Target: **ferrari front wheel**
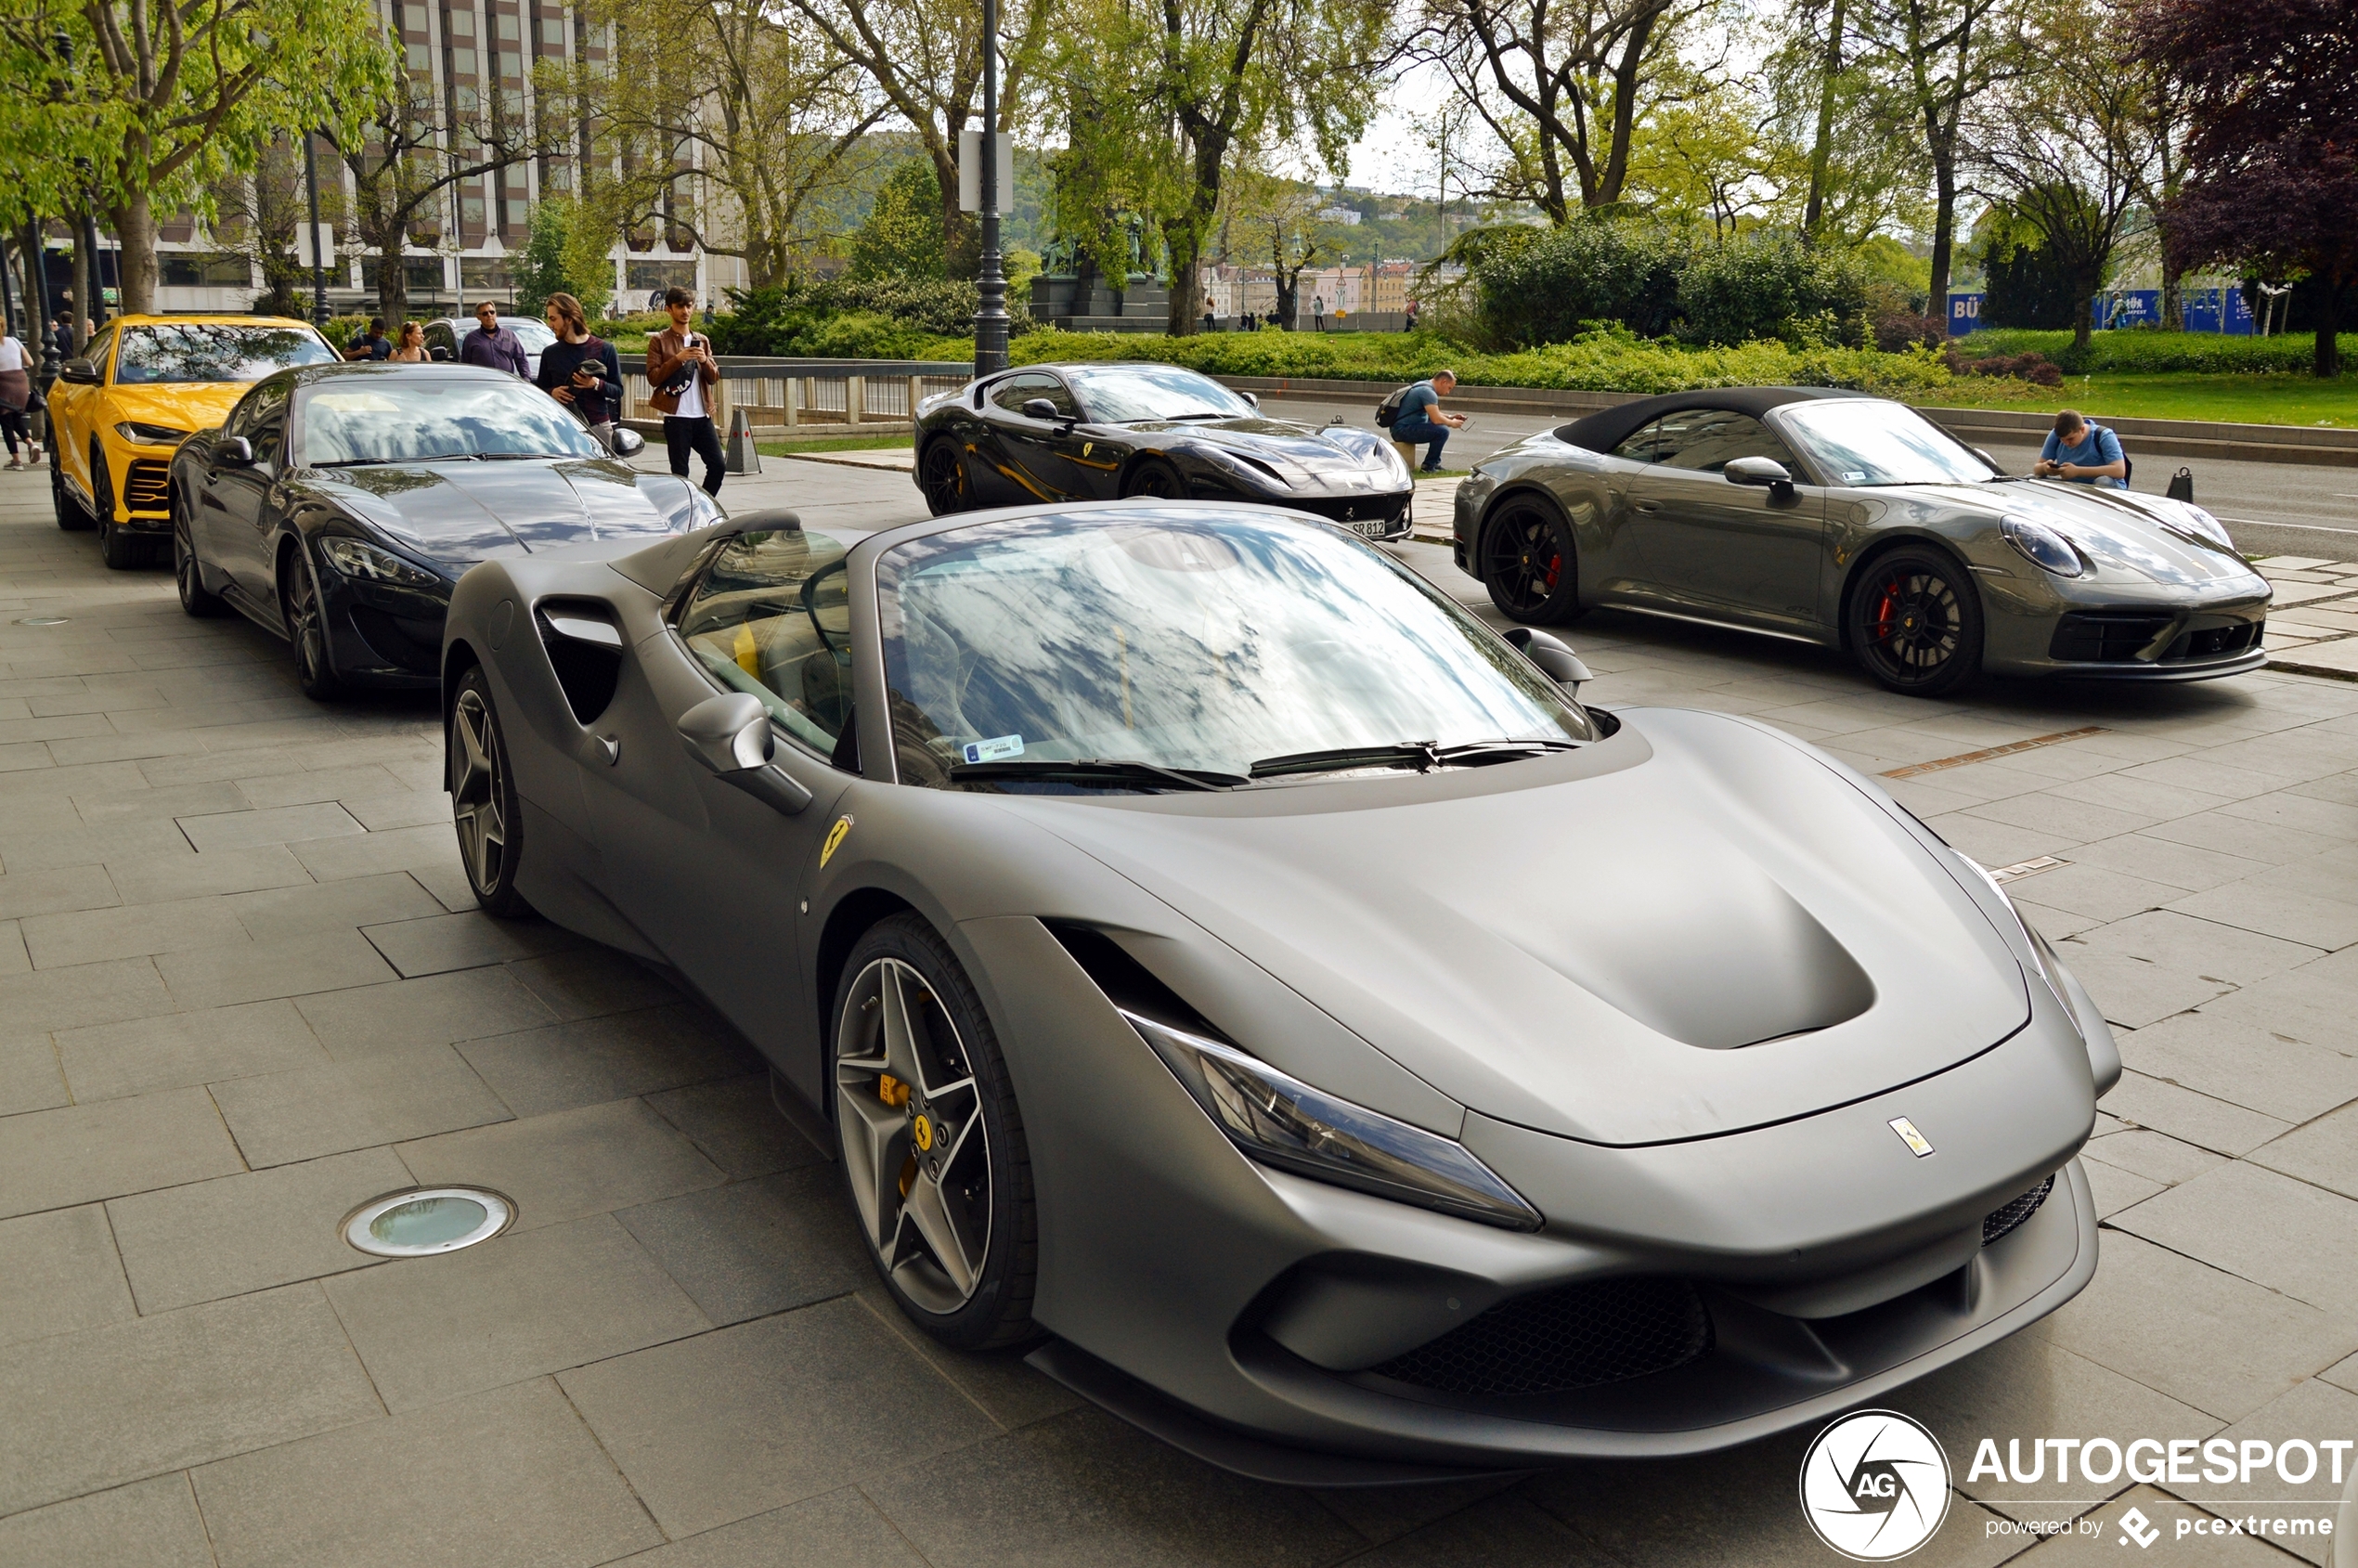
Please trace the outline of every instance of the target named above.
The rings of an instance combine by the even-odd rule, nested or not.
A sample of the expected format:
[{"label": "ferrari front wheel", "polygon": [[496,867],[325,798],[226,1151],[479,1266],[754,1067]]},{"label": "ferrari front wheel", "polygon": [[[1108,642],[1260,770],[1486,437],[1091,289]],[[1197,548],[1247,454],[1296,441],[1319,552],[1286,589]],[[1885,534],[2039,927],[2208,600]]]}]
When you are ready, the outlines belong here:
[{"label": "ferrari front wheel", "polygon": [[976,991],[949,946],[922,917],[906,913],[882,921],[862,938],[845,964],[835,1032],[835,1081],[845,1169],[862,1231],[882,1280],[911,1320],[945,1344],[965,1349],[1006,1348],[1038,1336],[1030,1316],[1037,1266],[1037,1227],[1024,1126],[993,1030]]},{"label": "ferrari front wheel", "polygon": [[1482,536],[1478,573],[1495,605],[1509,618],[1530,625],[1561,625],[1580,616],[1577,560],[1572,531],[1558,510],[1535,495],[1512,495],[1488,521]]},{"label": "ferrari front wheel", "polygon": [[967,473],[964,460],[954,439],[939,439],[926,446],[919,460],[919,485],[931,514],[940,516],[963,510],[968,503]]},{"label": "ferrari front wheel", "polygon": [[1151,458],[1140,462],[1133,469],[1121,488],[1123,499],[1135,498],[1171,499],[1186,499],[1191,493],[1184,478],[1173,465],[1162,459]]},{"label": "ferrari front wheel", "polygon": [[193,617],[219,616],[227,611],[226,602],[204,587],[201,568],[195,553],[190,525],[181,494],[175,486],[171,495],[169,506],[173,528],[172,545],[174,568],[178,597],[185,613]]},{"label": "ferrari front wheel", "polygon": [[303,543],[298,539],[287,552],[280,588],[282,616],[292,645],[298,687],[314,701],[332,701],[343,694],[344,683],[336,669],[325,605]]},{"label": "ferrari front wheel", "polygon": [[1959,689],[1978,673],[1983,651],[1983,617],[1977,589],[1968,575],[1944,552],[1930,548],[1904,546],[1868,563],[1850,594],[1846,630],[1853,655],[1869,677],[1894,693],[1922,696],[1942,695]]},{"label": "ferrari front wheel", "polygon": [[530,906],[514,887],[521,850],[521,818],[505,745],[487,679],[478,665],[462,676],[451,709],[447,740],[447,775],[460,849],[471,888],[480,906],[497,917],[512,918],[531,914]]}]

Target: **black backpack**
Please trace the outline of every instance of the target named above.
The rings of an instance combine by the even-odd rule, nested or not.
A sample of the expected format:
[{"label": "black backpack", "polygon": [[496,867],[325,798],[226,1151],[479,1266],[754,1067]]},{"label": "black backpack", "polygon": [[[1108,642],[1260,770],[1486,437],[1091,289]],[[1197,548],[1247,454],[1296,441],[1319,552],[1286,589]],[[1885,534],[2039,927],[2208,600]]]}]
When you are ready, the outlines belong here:
[{"label": "black backpack", "polygon": [[1398,418],[1405,396],[1417,383],[1411,383],[1393,392],[1380,405],[1375,414],[1375,423],[1379,428],[1389,429],[1394,425]]}]

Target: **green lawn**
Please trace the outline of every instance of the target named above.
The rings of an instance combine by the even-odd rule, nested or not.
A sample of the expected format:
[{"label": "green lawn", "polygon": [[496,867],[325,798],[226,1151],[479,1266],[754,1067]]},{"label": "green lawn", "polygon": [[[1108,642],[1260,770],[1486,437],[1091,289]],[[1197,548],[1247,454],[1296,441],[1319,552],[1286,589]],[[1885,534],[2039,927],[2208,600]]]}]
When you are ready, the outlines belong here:
[{"label": "green lawn", "polygon": [[1909,400],[1939,406],[2008,408],[2051,412],[2069,408],[2098,417],[2146,418],[2358,428],[2358,373],[2347,373],[2327,382],[2295,374],[2099,373],[2084,377],[2067,377],[2059,388],[2031,388],[2028,395],[1992,395],[1997,384],[1985,378],[1960,377],[1943,392],[1916,395]]},{"label": "green lawn", "polygon": [[909,434],[881,434],[874,436],[850,436],[806,439],[763,440],[757,443],[758,450],[764,456],[788,456],[799,453],[810,453],[908,448],[913,442]]}]

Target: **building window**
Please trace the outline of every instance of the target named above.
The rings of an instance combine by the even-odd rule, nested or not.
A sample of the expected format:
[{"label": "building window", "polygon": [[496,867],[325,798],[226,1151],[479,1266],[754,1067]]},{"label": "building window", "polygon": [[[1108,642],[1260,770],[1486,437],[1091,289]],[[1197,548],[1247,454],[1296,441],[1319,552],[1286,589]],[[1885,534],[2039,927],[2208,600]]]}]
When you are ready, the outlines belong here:
[{"label": "building window", "polygon": [[696,266],[693,261],[644,261],[633,259],[627,262],[628,289],[654,291],[675,287],[694,288],[696,281]]},{"label": "building window", "polygon": [[505,291],[512,288],[512,273],[509,259],[502,257],[461,257],[460,262],[462,291],[471,295],[479,291]]},{"label": "building window", "polygon": [[[403,261],[404,292],[434,293],[438,292],[444,288],[444,269],[439,258],[408,257]],[[361,261],[362,288],[370,292],[378,288],[382,271],[381,258],[364,256]]]},{"label": "building window", "polygon": [[249,288],[253,286],[252,267],[245,258],[233,255],[209,255],[198,253],[160,253],[160,283],[169,287],[224,287]]}]

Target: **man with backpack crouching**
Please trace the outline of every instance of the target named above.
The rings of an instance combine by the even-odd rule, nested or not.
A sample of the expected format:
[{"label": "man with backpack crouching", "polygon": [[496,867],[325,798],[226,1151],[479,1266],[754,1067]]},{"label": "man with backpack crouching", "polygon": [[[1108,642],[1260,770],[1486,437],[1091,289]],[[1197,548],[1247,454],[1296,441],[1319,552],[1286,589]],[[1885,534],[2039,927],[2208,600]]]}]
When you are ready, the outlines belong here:
[{"label": "man with backpack crouching", "polygon": [[1393,441],[1412,445],[1426,445],[1428,449],[1420,472],[1429,475],[1441,472],[1441,458],[1450,429],[1464,425],[1465,416],[1446,414],[1440,407],[1440,402],[1458,383],[1453,371],[1445,369],[1436,372],[1430,380],[1415,383],[1393,395],[1378,411],[1378,424],[1387,427]]}]

